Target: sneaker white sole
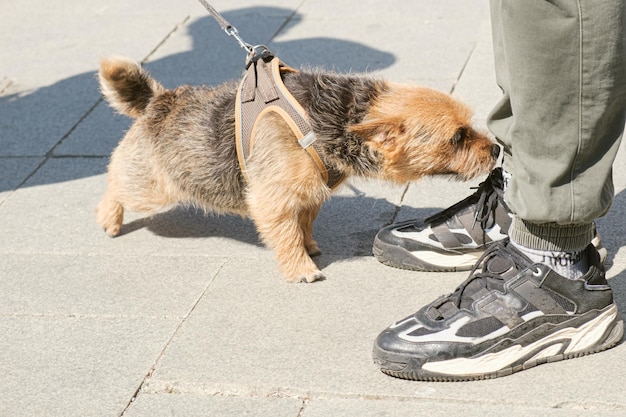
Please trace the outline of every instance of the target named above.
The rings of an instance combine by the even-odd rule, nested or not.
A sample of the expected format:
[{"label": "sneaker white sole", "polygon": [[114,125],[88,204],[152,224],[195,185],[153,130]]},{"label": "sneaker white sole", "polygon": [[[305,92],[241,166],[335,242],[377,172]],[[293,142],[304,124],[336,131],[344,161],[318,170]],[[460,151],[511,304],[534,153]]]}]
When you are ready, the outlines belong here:
[{"label": "sneaker white sole", "polygon": [[616,320],[618,315],[617,306],[613,306],[594,319],[577,328],[567,327],[551,334],[533,343],[523,346],[518,344],[496,353],[482,355],[476,358],[460,358],[444,361],[425,363],[422,368],[426,371],[453,376],[461,376],[490,374],[518,363],[524,358],[536,352],[533,356],[523,362],[522,366],[526,368],[531,367],[539,363],[570,358],[594,352],[600,347],[607,344],[612,346],[621,340],[623,335],[623,321],[619,322],[608,336],[605,335],[606,330],[610,328]]},{"label": "sneaker white sole", "polygon": [[385,265],[401,269],[428,272],[449,272],[470,270],[484,253],[484,249],[469,250],[462,252],[451,252],[447,253],[427,250],[410,251],[400,246],[386,243],[376,237],[373,246],[373,254],[377,260]]},{"label": "sneaker white sole", "polygon": [[412,362],[410,357],[401,358],[397,356],[393,358],[374,350],[375,361],[381,365],[381,370],[389,375],[405,379],[436,381],[464,381],[486,379],[504,376],[539,365],[596,353],[613,347],[621,342],[624,334],[624,323],[618,312],[616,304],[609,305],[595,318],[577,327],[567,326],[531,343],[518,343],[498,352],[483,354],[473,357],[427,362],[420,366]]},{"label": "sneaker white sole", "polygon": [[422,250],[418,251],[410,252],[413,256],[420,259],[424,262],[444,268],[455,268],[458,270],[462,270],[471,269],[482,255],[484,253],[484,249],[460,253],[444,253],[433,251]]}]

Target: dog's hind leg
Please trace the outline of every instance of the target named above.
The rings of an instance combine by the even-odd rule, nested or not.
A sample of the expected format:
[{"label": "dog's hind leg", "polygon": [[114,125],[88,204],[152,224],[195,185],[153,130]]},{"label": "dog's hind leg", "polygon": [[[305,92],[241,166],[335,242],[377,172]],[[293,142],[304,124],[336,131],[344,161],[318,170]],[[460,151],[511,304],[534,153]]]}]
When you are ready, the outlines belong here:
[{"label": "dog's hind leg", "polygon": [[142,143],[134,125],[112,154],[107,173],[107,187],[104,195],[96,210],[96,219],[109,236],[116,236],[120,233],[123,221],[124,210],[146,213],[155,213],[171,206],[179,201],[167,176],[156,162],[156,156],[150,152],[149,144]]},{"label": "dog's hind leg", "polygon": [[158,179],[154,177],[144,178],[133,177],[133,173],[126,171],[121,172],[110,168],[107,187],[103,197],[96,209],[96,219],[108,235],[113,237],[119,235],[122,227],[124,211],[126,209],[136,212],[154,214],[174,205],[177,201],[166,191],[167,187],[164,183],[164,178]]},{"label": "dog's hind leg", "polygon": [[96,215],[97,223],[102,226],[107,234],[112,237],[117,236],[120,232],[123,221],[124,209],[121,203],[116,199],[115,190],[116,186],[110,174],[106,191],[101,201],[96,208]]}]

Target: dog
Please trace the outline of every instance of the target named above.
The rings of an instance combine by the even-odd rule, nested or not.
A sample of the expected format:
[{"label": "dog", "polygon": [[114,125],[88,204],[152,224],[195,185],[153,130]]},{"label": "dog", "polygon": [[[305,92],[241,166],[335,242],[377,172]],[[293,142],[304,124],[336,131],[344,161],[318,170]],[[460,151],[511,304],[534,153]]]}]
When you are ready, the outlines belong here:
[{"label": "dog", "polygon": [[[102,95],[115,110],[136,120],[113,152],[108,167],[106,191],[97,208],[97,221],[111,237],[118,235],[122,227],[124,210],[154,213],[179,204],[195,206],[207,212],[236,214],[250,217],[254,222],[262,242],[274,251],[281,271],[289,282],[311,282],[325,278],[311,258],[321,253],[313,237],[313,223],[323,203],[330,197],[331,191],[310,155],[301,147],[284,119],[271,112],[261,116],[256,125],[254,147],[246,164],[248,179],[243,175],[238,162],[235,140],[235,104],[238,81],[232,81],[213,87],[184,85],[171,90],[166,89],[136,62],[123,57],[101,59],[99,77]],[[498,158],[499,148],[485,133],[472,128],[472,110],[449,95],[430,88],[400,84],[365,75],[341,74],[315,69],[305,69],[281,74],[284,84],[304,109],[312,129],[322,145],[323,157],[346,178],[352,176],[380,179],[402,184],[425,176],[442,175],[465,181],[490,172]]]}]

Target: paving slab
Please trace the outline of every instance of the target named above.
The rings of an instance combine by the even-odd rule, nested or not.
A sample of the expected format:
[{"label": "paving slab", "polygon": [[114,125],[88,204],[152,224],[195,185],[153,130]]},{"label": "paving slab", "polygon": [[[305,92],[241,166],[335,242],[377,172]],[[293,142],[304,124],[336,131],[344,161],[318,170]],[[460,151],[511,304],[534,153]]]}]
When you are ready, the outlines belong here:
[{"label": "paving slab", "polygon": [[[226,35],[219,25],[205,10],[199,2],[191,1],[186,9],[190,11],[189,19],[170,35],[167,40],[149,56],[146,68],[169,89],[182,84],[204,85],[213,85],[229,80],[240,78],[244,68],[246,53],[233,38]],[[247,1],[230,2],[224,1],[210,3],[223,15],[226,20],[236,27],[241,37],[252,45],[269,44],[274,36],[291,17],[300,2],[293,0],[261,4],[257,2]]]},{"label": "paving slab", "polygon": [[[220,242],[232,242],[231,249],[246,242],[253,247],[258,247],[258,238],[251,222],[237,217],[222,216],[218,218],[206,216],[194,210],[174,210],[151,218],[132,213],[127,216],[127,225],[122,231],[123,236],[113,239],[108,237],[95,222],[95,209],[106,187],[105,171],[108,160],[104,158],[52,158],[20,189],[15,192],[0,208],[1,215],[10,220],[3,227],[5,231],[0,237],[0,252],[43,253],[81,253],[130,254],[155,253],[170,254],[195,252],[196,254],[221,255],[208,247],[201,237],[216,236]],[[24,207],[28,207],[33,216],[23,216]],[[230,246],[226,245],[222,254],[227,253]]]},{"label": "paving slab", "polygon": [[9,315],[1,314],[0,319],[0,388],[2,395],[0,414],[4,417],[14,416],[45,417],[53,416],[76,417],[120,416],[145,376],[151,369],[154,359],[163,349],[177,325],[174,319],[102,317],[88,317],[61,315]]},{"label": "paving slab", "polygon": [[28,1],[3,4],[0,19],[0,72],[5,79],[11,80],[12,93],[0,95],[0,140],[3,145],[0,149],[0,155],[17,156],[42,156],[51,150],[71,131],[100,99],[94,74],[100,58],[113,52],[142,60],[181,22],[187,18],[186,13],[173,3],[162,0],[142,3],[139,9],[136,2],[97,5],[74,0],[44,7],[38,2]]},{"label": "paving slab", "polygon": [[472,417],[495,416],[502,416],[519,417],[538,416],[555,417],[560,416],[567,417],[589,416],[594,412],[609,417],[622,415],[623,410],[608,410],[604,408],[575,409],[567,407],[552,408],[548,407],[538,407],[508,404],[504,401],[496,399],[491,403],[479,403],[467,401],[433,402],[426,399],[422,399],[398,401],[388,401],[376,399],[370,400],[314,400],[309,401],[306,405],[305,417],[345,416],[380,417],[415,416],[443,417],[456,416]]},{"label": "paving slab", "polygon": [[3,279],[0,283],[0,315],[72,315],[134,317],[183,318],[192,308],[204,291],[209,286],[225,260],[219,257],[191,256],[153,256],[145,254],[141,256],[68,254],[39,254],[36,262],[30,262],[33,255],[15,253],[10,256],[4,256],[0,265],[0,275]]},{"label": "paving slab", "polygon": [[141,395],[129,409],[124,417],[169,417],[174,416],[197,417],[215,416],[280,417],[294,417],[299,415],[303,405],[303,401],[298,399],[282,398],[242,398],[223,396],[210,396],[190,394],[180,394],[173,393],[162,395]]},{"label": "paving slab", "polygon": [[472,2],[470,7],[459,7],[466,2],[442,1],[437,2],[393,0],[383,4],[374,0],[360,2],[357,10],[352,4],[326,0],[318,2],[305,2],[298,10],[298,16],[290,22],[288,30],[282,31],[273,44],[278,52],[299,64],[318,65],[343,71],[374,72],[398,82],[420,83],[448,91],[460,75],[460,71],[471,52],[477,39],[476,30],[467,31],[468,26],[479,25],[489,13],[486,4]]},{"label": "paving slab", "polygon": [[9,197],[10,193],[26,180],[29,175],[45,160],[41,157],[16,157],[14,158],[0,158],[0,204],[7,198]]},{"label": "paving slab", "polygon": [[[356,179],[340,189],[322,209],[313,231],[324,253],[315,259],[328,279],[309,285],[290,285],[282,279],[270,251],[261,245],[252,221],[234,216],[209,216],[190,208],[175,208],[150,216],[128,212],[121,237],[109,239],[95,222],[95,208],[105,189],[107,158],[132,121],[116,114],[101,100],[95,76],[100,57],[119,53],[140,61],[169,88],[185,83],[213,84],[240,77],[245,53],[219,27],[197,1],[142,0],[99,3],[69,0],[59,4],[27,0],[0,5],[0,304],[0,417],[112,416],[317,416],[484,415],[609,416],[626,414],[623,396],[625,345],[600,354],[543,366],[504,378],[468,383],[440,384],[398,380],[381,374],[371,360],[372,341],[382,329],[463,282],[467,273],[416,273],[384,267],[371,257],[371,242],[378,229],[389,222],[427,216],[470,194],[481,179],[464,183],[429,178],[406,187]],[[469,0],[360,2],[293,0],[267,2],[210,0],[250,43],[265,43],[291,66],[318,66],[339,71],[367,72],[395,81],[424,84],[451,92],[474,107],[476,124],[481,126],[499,94],[493,73],[488,4]],[[626,255],[623,238],[626,233],[626,151],[620,150],[615,166],[616,203],[597,224],[609,253],[608,273],[620,311],[626,311]]]},{"label": "paving slab", "polygon": [[[431,400],[490,403],[494,394],[507,395],[500,400],[511,405],[552,408],[564,404],[573,407],[590,405],[613,410],[626,410],[622,392],[624,377],[618,367],[596,372],[601,363],[618,361],[625,354],[622,346],[602,354],[563,362],[559,365],[539,367],[503,379],[456,384],[418,383],[390,378],[377,371],[370,354],[373,340],[379,332],[394,321],[415,311],[418,307],[435,298],[447,288],[451,290],[464,278],[465,273],[438,274],[417,274],[384,267],[371,258],[332,261],[326,268],[327,280],[308,286],[286,284],[273,278],[272,265],[257,258],[254,269],[241,270],[241,262],[225,265],[204,297],[168,347],[158,367],[144,388],[149,393],[181,392],[203,392],[207,395],[255,396],[266,397],[278,392],[289,398],[378,398],[395,401],[399,398],[427,398]],[[583,378],[585,384],[571,384],[577,378]],[[554,374],[554,366],[559,366],[558,374]],[[231,300],[225,305],[217,300]]]},{"label": "paving slab", "polygon": [[[53,149],[52,156],[57,157],[79,156],[90,157],[98,156],[108,158],[121,139],[132,124],[133,120],[131,118],[117,114],[112,110],[104,100],[99,100],[91,112],[85,116],[79,124]],[[95,84],[91,87],[97,88]]]}]

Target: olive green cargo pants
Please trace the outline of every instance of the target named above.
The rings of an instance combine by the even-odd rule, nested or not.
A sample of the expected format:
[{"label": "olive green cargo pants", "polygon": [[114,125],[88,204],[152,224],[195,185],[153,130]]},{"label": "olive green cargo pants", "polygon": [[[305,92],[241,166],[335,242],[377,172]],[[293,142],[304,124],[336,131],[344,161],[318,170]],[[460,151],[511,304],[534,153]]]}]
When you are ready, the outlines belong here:
[{"label": "olive green cargo pants", "polygon": [[626,107],[626,8],[624,0],[491,0],[491,15],[497,81],[504,94],[488,118],[488,127],[504,148],[503,168],[513,175],[505,192],[505,200],[516,215],[510,235],[512,240],[527,247],[549,250],[580,250],[588,244],[593,236],[593,220],[607,213],[613,199],[612,167],[624,128]]}]

